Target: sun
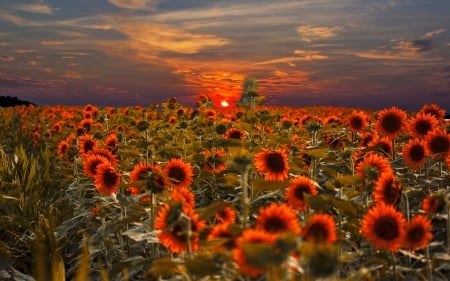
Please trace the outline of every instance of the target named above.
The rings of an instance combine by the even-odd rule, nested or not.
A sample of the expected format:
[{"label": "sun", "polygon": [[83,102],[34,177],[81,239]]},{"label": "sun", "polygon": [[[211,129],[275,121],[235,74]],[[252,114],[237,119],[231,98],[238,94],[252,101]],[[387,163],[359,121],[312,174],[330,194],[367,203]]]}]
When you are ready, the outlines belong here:
[{"label": "sun", "polygon": [[223,99],[220,103],[221,106],[224,107],[228,107],[230,105],[228,101],[224,100]]}]

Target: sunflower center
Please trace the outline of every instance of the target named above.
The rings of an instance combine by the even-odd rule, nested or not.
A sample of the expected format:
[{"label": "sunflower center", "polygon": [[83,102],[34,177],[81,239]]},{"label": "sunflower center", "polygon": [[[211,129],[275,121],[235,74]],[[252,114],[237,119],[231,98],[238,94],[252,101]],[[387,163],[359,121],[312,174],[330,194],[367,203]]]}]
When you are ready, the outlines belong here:
[{"label": "sunflower center", "polygon": [[266,161],[268,169],[273,172],[278,173],[279,173],[284,171],[286,167],[285,168],[284,158],[278,153],[269,153],[266,157]]},{"label": "sunflower center", "polygon": [[425,235],[425,231],[423,227],[419,226],[415,226],[407,231],[407,237],[408,241],[414,242],[412,243],[419,242]]},{"label": "sunflower center", "polygon": [[400,193],[400,191],[397,185],[391,180],[389,181],[388,181],[383,189],[383,191],[384,201],[389,204],[394,204],[398,200]]},{"label": "sunflower center", "polygon": [[185,233],[183,225],[181,223],[177,223],[174,227],[172,231],[173,234],[176,239],[181,242],[186,242],[187,238],[186,233]]},{"label": "sunflower center", "polygon": [[398,237],[399,233],[397,221],[393,217],[389,216],[382,216],[375,221],[374,227],[374,231],[377,236],[381,239],[387,241],[392,240]]},{"label": "sunflower center", "polygon": [[86,141],[83,146],[84,148],[84,152],[88,152],[93,150],[95,143],[91,141]]},{"label": "sunflower center", "polygon": [[285,231],[289,228],[288,227],[286,223],[283,219],[273,216],[275,217],[270,217],[265,221],[264,225],[264,229],[269,232],[274,233]]},{"label": "sunflower center", "polygon": [[295,193],[294,191],[295,197],[299,200],[304,200],[304,193],[310,193],[309,188],[307,186],[303,185],[298,185],[295,189]]},{"label": "sunflower center", "polygon": [[323,225],[319,224],[315,223],[317,224],[313,224],[309,227],[305,236],[314,241],[317,243],[325,242],[327,240],[328,236],[328,232],[326,228]]},{"label": "sunflower center", "polygon": [[421,135],[425,136],[431,128],[432,128],[430,123],[424,120],[420,120],[422,121],[418,121],[415,125],[415,131]]},{"label": "sunflower center", "polygon": [[177,183],[182,182],[185,178],[186,177],[185,173],[183,169],[179,167],[172,167],[169,171],[168,173],[168,177],[171,179],[175,180]]},{"label": "sunflower center", "polygon": [[425,156],[425,152],[424,147],[420,145],[416,145],[411,148],[409,152],[409,156],[413,161],[418,162],[422,160]]},{"label": "sunflower center", "polygon": [[105,186],[109,188],[110,188],[114,187],[117,182],[118,176],[116,172],[112,169],[108,169],[104,172],[103,177],[103,181]]},{"label": "sunflower center", "polygon": [[363,122],[363,120],[359,117],[352,117],[350,121],[350,125],[352,128],[357,130],[362,128]]},{"label": "sunflower center", "polygon": [[240,131],[235,130],[235,131],[230,132],[229,136],[227,137],[234,139],[241,139],[242,137],[242,135]]},{"label": "sunflower center", "polygon": [[449,141],[447,137],[437,136],[433,138],[432,139],[429,145],[430,149],[434,154],[447,152],[449,150],[450,146],[450,145]]},{"label": "sunflower center", "polygon": [[398,131],[401,127],[401,119],[395,114],[387,114],[382,120],[381,124],[384,130],[388,131],[386,132],[394,133]]}]

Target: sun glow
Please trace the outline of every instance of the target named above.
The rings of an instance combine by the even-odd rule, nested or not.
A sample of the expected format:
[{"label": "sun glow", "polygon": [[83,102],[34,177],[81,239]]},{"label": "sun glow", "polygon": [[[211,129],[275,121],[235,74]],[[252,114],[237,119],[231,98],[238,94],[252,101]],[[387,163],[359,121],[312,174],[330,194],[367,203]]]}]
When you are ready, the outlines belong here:
[{"label": "sun glow", "polygon": [[223,99],[220,103],[221,106],[224,107],[229,107],[229,105],[230,105],[228,101],[224,100]]}]

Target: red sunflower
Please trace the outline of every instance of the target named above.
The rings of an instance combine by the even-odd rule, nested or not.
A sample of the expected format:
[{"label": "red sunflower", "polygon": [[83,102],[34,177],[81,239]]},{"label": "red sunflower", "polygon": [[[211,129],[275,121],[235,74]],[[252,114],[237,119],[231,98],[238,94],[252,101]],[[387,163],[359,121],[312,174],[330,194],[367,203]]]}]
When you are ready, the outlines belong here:
[{"label": "red sunflower", "polygon": [[262,151],[254,155],[254,165],[256,169],[259,173],[265,174],[265,180],[282,181],[288,178],[289,167],[288,162],[288,158],[286,150],[282,149],[273,150],[263,149]]},{"label": "red sunflower", "polygon": [[66,156],[69,149],[70,145],[66,140],[63,140],[59,142],[57,148],[58,155],[62,158],[64,158]]},{"label": "red sunflower", "polygon": [[188,209],[194,209],[195,207],[195,197],[191,190],[187,187],[178,187],[180,188],[173,189],[170,194],[170,196],[172,200],[172,202],[181,202],[183,205],[183,210]]},{"label": "red sunflower", "polygon": [[[188,251],[188,239],[189,239],[192,250],[195,251],[199,249],[199,234],[205,226],[205,221],[199,219],[199,215],[191,209],[187,213],[183,213],[181,204],[170,204],[166,203],[158,211],[154,225],[155,229],[161,231],[156,234],[162,245],[173,253],[177,254]],[[191,223],[186,223],[188,219]],[[188,225],[190,225],[190,229],[188,229]]]},{"label": "red sunflower", "polygon": [[435,194],[437,195],[431,195],[427,197],[425,197],[422,201],[422,208],[425,212],[426,213],[431,216],[442,211],[445,207],[445,203],[444,199],[441,195]]},{"label": "red sunflower", "polygon": [[425,216],[421,215],[417,215],[412,218],[410,222],[407,223],[406,228],[406,233],[405,238],[403,242],[403,247],[413,250],[417,250],[426,248],[433,236],[431,232],[432,224],[430,220]]},{"label": "red sunflower", "polygon": [[312,195],[318,195],[317,185],[309,178],[305,176],[299,176],[292,179],[289,185],[286,189],[285,197],[289,205],[295,210],[301,211],[307,209],[307,204],[304,198],[304,193]]},{"label": "red sunflower", "polygon": [[427,151],[428,155],[430,155],[432,159],[437,160],[444,160],[450,152],[450,134],[448,134],[443,130],[437,128],[427,134],[425,138]]},{"label": "red sunflower", "polygon": [[214,148],[210,150],[206,150],[201,153],[204,157],[204,169],[206,172],[213,173],[219,173],[226,169],[227,166],[225,156],[226,158],[226,152],[222,149],[218,149]]},{"label": "red sunflower", "polygon": [[436,104],[425,104],[420,110],[419,112],[428,113],[432,115],[440,122],[441,122],[444,120],[445,116],[445,111]]},{"label": "red sunflower", "polygon": [[118,146],[118,138],[116,134],[114,133],[110,133],[112,134],[109,134],[104,142],[104,146],[110,151],[114,154],[115,153],[117,152]]},{"label": "red sunflower", "polygon": [[81,155],[87,154],[88,153],[96,149],[98,145],[98,141],[91,135],[87,134],[83,135],[81,135],[78,140],[79,150]]},{"label": "red sunflower", "polygon": [[237,264],[241,273],[251,278],[255,278],[264,273],[268,270],[265,268],[261,268],[256,265],[252,265],[250,260],[249,260],[244,247],[249,244],[253,243],[259,245],[273,245],[277,239],[277,235],[276,235],[259,230],[255,229],[247,229],[242,232],[242,234],[236,241],[236,247],[232,250],[231,254],[233,259]]},{"label": "red sunflower", "polygon": [[369,142],[368,146],[371,148],[376,150],[376,151],[381,153],[386,156],[391,157],[393,153],[393,147],[392,142],[389,138],[385,137],[380,137],[382,138],[377,138]]},{"label": "red sunflower", "polygon": [[268,206],[260,209],[256,220],[255,228],[263,230],[263,231],[275,234],[280,234],[286,232],[292,232],[296,234],[300,234],[301,228],[296,213],[286,204],[282,204],[272,203]]},{"label": "red sunflower", "polygon": [[193,180],[194,173],[191,164],[186,162],[179,158],[172,158],[165,164],[164,168],[165,174],[169,184],[174,188],[183,187],[189,187]]},{"label": "red sunflower", "polygon": [[384,109],[378,112],[378,119],[377,117],[376,127],[379,133],[391,139],[395,138],[401,134],[406,125],[406,121],[407,115],[405,111],[398,108],[394,106],[388,109]]},{"label": "red sunflower", "polygon": [[413,118],[409,120],[407,125],[409,133],[414,137],[419,138],[424,138],[428,133],[429,132],[438,127],[438,120],[433,115],[429,113],[419,112]]},{"label": "red sunflower", "polygon": [[364,158],[358,162],[355,169],[358,174],[364,179],[369,180],[367,181],[373,182],[377,181],[380,176],[386,174],[394,174],[393,170],[387,158],[380,155],[376,153],[369,153],[364,156]]},{"label": "red sunflower", "polygon": [[331,244],[336,242],[338,238],[337,236],[336,223],[334,216],[327,214],[314,214],[308,222],[305,227],[303,231],[303,239],[309,242],[318,244],[319,243]]},{"label": "red sunflower", "polygon": [[97,190],[100,194],[108,196],[116,192],[117,188],[120,183],[120,178],[121,176],[116,170],[109,162],[105,162],[98,164],[96,169],[96,173],[94,177],[94,182]]},{"label": "red sunflower", "polygon": [[236,221],[237,215],[235,209],[231,207],[225,207],[220,211],[215,214],[215,218],[221,223],[235,223]]},{"label": "red sunflower", "polygon": [[363,111],[352,111],[352,113],[346,118],[346,122],[350,131],[362,133],[361,132],[366,129],[369,123],[368,121],[369,119],[368,115]]},{"label": "red sunflower", "polygon": [[401,195],[402,189],[401,184],[397,182],[395,176],[392,174],[382,174],[377,181],[373,190],[372,194],[375,202],[378,203],[383,203],[387,205],[395,205],[399,200]]},{"label": "red sunflower", "polygon": [[362,219],[361,224],[361,232],[364,237],[372,243],[375,248],[396,252],[401,246],[405,237],[405,232],[404,225],[406,225],[406,220],[401,212],[396,210],[393,206],[380,203],[369,209]]},{"label": "red sunflower", "polygon": [[232,127],[225,132],[225,134],[224,138],[227,139],[239,139],[241,140],[246,138],[246,136],[245,132],[239,129]]},{"label": "red sunflower", "polygon": [[417,139],[410,139],[408,143],[404,145],[402,149],[402,153],[403,159],[407,167],[411,169],[416,170],[423,166],[426,160],[427,152],[426,148],[425,143],[424,141],[416,138]]},{"label": "red sunflower", "polygon": [[83,159],[83,170],[86,176],[91,177],[89,178],[94,178],[97,173],[97,168],[99,164],[106,163],[110,164],[109,163],[108,159],[106,157],[96,154],[87,154]]},{"label": "red sunflower", "polygon": [[218,246],[213,248],[214,251],[226,250],[230,250],[236,247],[236,243],[237,233],[236,233],[229,228],[233,224],[226,223],[219,223],[221,224],[214,225],[211,229],[207,237],[208,240],[221,239],[225,239],[226,241]]}]

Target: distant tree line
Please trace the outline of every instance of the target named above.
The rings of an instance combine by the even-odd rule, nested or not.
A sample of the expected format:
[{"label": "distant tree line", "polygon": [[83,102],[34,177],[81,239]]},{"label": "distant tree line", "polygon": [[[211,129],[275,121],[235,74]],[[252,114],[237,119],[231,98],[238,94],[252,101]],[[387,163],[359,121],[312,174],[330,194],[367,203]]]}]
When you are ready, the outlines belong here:
[{"label": "distant tree line", "polygon": [[6,96],[0,96],[0,107],[10,107],[24,105],[35,105],[34,103],[27,101],[22,100],[16,97]]}]

